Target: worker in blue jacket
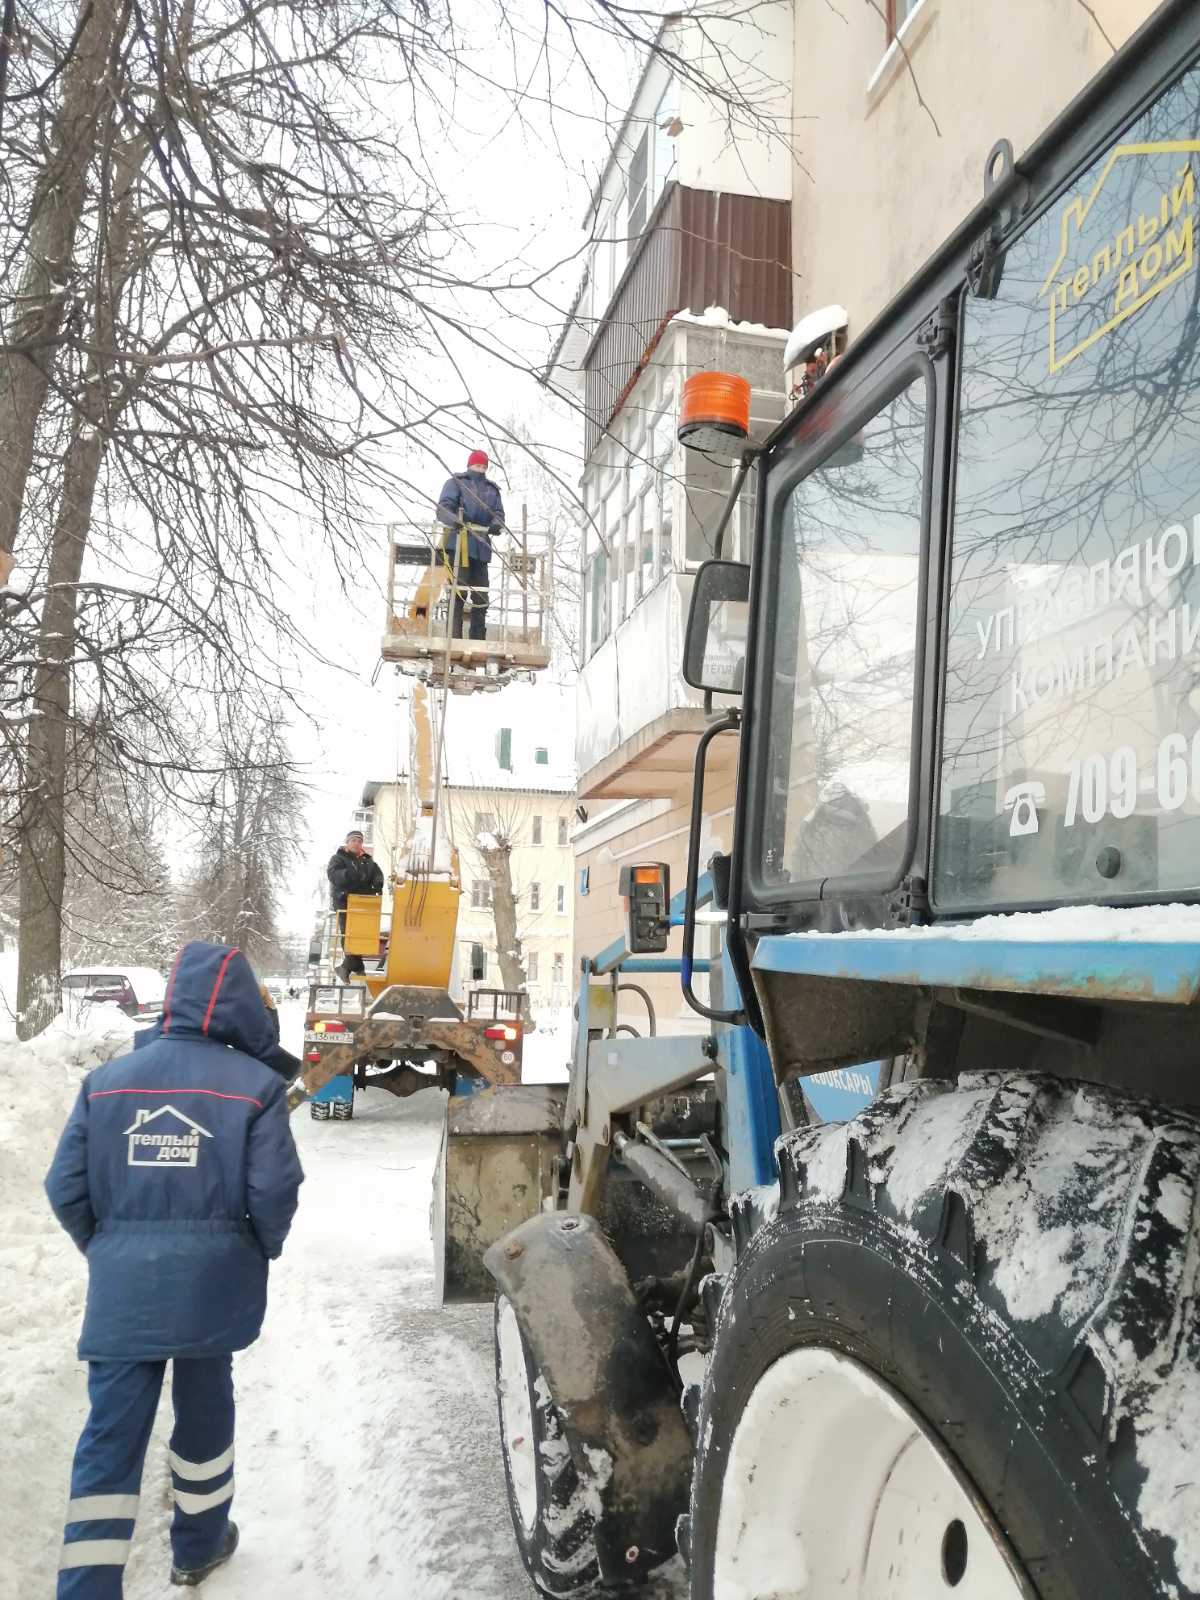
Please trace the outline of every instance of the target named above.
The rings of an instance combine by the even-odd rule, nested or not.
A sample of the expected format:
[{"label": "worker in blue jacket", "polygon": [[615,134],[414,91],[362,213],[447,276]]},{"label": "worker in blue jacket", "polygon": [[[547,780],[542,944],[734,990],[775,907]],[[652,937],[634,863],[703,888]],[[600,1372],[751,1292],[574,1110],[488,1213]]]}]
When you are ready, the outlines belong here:
[{"label": "worker in blue jacket", "polygon": [[293,1218],[303,1176],[290,1129],[284,1076],[270,1066],[274,1034],[249,962],[235,948],[193,941],[183,948],[172,967],[156,1037],[88,1074],[59,1142],[45,1185],[56,1216],[87,1258],[89,1282],[78,1355],[87,1362],[91,1410],[75,1454],[57,1590],[59,1600],[118,1600],[136,1516],[143,1464],[168,1359],[172,1364],[174,1427],[169,1444],[174,1490],[171,1583],[193,1586],[234,1553],[238,1532],[229,1515],[234,1488],[234,1409],[231,1356],[258,1338],[266,1306],[268,1262],[280,1255]]},{"label": "worker in blue jacket", "polygon": [[444,486],[436,510],[437,521],[445,527],[444,546],[454,571],[453,638],[463,638],[464,601],[470,606],[469,637],[474,640],[484,640],[489,593],[488,582],[493,538],[504,529],[504,509],[499,486],[486,475],[489,462],[486,452],[477,449],[469,454],[466,473],[453,475]]}]

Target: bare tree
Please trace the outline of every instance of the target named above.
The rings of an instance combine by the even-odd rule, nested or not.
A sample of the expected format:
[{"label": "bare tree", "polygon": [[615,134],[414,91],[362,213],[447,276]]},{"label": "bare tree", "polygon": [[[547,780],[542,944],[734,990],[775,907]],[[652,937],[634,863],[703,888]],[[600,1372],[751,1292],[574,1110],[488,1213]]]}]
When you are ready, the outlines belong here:
[{"label": "bare tree", "polygon": [[289,758],[283,730],[270,721],[245,728],[235,726],[224,730],[225,767],[210,793],[198,843],[198,865],[183,898],[183,923],[189,936],[238,946],[256,963],[271,965],[281,961],[281,932],[277,920],[282,889],[297,860],[303,794]]},{"label": "bare tree", "polygon": [[[354,571],[371,500],[394,495],[404,448],[440,458],[467,427],[462,402],[438,399],[428,373],[477,353],[531,375],[537,360],[493,334],[505,303],[538,304],[547,268],[454,269],[471,257],[469,236],[440,191],[431,135],[454,95],[481,91],[453,9],[416,0],[88,0],[37,13],[14,1],[7,9],[0,77],[0,552],[15,555],[22,586],[2,594],[0,726],[6,845],[20,857],[21,949],[18,990],[23,1032],[37,1031],[55,1011],[61,963],[71,742],[79,728],[103,728],[126,769],[136,767],[188,815],[222,774],[194,756],[216,707],[274,705],[297,690],[295,665],[313,646],[272,600],[302,530],[325,540],[345,573]],[[598,40],[660,50],[657,16],[587,1],[580,12],[552,8],[530,32],[525,17],[497,4],[490,32],[511,46],[513,80],[507,88],[489,71],[487,90],[526,116],[536,75],[545,70],[545,112],[553,121],[565,61],[591,86],[598,119],[609,114],[595,64]],[[733,125],[755,122],[760,85],[724,71],[711,90]],[[694,21],[731,12],[752,17],[756,6],[699,5]],[[672,54],[675,70],[699,83],[706,74]]]}]

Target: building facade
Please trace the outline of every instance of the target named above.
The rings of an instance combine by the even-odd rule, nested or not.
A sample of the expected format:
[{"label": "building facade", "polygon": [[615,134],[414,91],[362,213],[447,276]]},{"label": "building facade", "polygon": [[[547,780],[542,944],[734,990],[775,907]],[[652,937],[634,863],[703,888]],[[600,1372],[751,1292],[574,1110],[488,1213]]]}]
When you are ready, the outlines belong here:
[{"label": "building facade", "polygon": [[[770,115],[718,137],[719,117],[693,85],[684,97],[660,56],[648,65],[589,211],[590,267],[554,353],[547,377],[579,395],[584,411],[582,494],[591,522],[585,551],[577,735],[581,823],[576,829],[575,942],[579,953],[599,951],[621,932],[620,868],[638,859],[667,863],[675,891],[684,883],[693,758],[704,711],[678,671],[693,572],[708,555],[733,468],[677,446],[675,434],[682,381],[706,367],[741,373],[751,384],[751,439],[762,440],[799,399],[799,368],[783,369],[788,333],[829,314],[831,356],[862,331],[981,198],[986,155],[1003,135],[1019,154],[1154,8],[1147,0],[1013,0],[898,0],[848,7],[798,2],[753,11],[754,44],[744,35],[727,54]],[[725,734],[709,752],[701,862],[730,843],[737,738]],[[723,543],[724,556],[747,556],[754,505],[747,491]],[[661,1019],[700,1025],[682,1006],[676,979],[652,982]],[[686,60],[691,47],[686,19],[674,19],[664,29],[668,56]],[[640,1027],[633,998],[621,1018]]]},{"label": "building facade", "polygon": [[1156,7],[1151,0],[1063,0],[887,0],[878,7],[798,3],[794,73],[798,160],[792,219],[797,318],[832,302],[847,308],[849,339],[862,331],[982,198],[986,157],[1000,138],[1010,140],[1017,159]]},{"label": "building facade", "polygon": [[[715,367],[740,371],[751,383],[752,432],[764,439],[785,414],[781,358],[791,319],[791,95],[777,68],[792,57],[792,8],[780,3],[694,27],[682,18],[667,19],[591,202],[586,222],[592,237],[585,277],[550,363],[548,380],[576,394],[585,412],[581,496],[589,521],[584,545],[576,742],[580,820],[575,830],[575,948],[592,953],[614,938],[620,923],[619,868],[636,854],[669,861],[681,885],[692,752],[704,719],[701,700],[680,674],[681,643],[694,571],[714,553],[714,533],[733,478],[731,463],[683,451],[675,437],[682,384],[691,373]],[[715,761],[716,811],[727,813],[733,766],[729,751]],[[726,555],[745,549],[754,509],[748,501],[723,543]],[[707,99],[697,85],[735,70],[728,99]],[[659,1005],[677,1013],[677,984],[650,980]],[[639,1023],[635,996],[628,1021]]]}]

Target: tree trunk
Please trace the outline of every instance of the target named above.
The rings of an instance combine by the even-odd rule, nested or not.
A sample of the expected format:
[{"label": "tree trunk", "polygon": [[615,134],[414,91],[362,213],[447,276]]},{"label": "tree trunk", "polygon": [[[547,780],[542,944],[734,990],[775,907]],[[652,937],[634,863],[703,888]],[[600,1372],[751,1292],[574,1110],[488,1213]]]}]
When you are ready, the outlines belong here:
[{"label": "tree trunk", "polygon": [[41,619],[38,668],[34,680],[21,827],[17,1037],[26,1040],[41,1032],[59,1011],[65,871],[65,801],[68,723],[71,707],[71,663],[75,646],[78,587],[104,445],[98,431],[81,420],[76,422],[67,456],[62,499],[54,532],[48,576],[48,591]]},{"label": "tree trunk", "polygon": [[[524,992],[527,984],[521,942],[517,928],[516,896],[513,889],[511,873],[510,846],[502,840],[495,848],[484,848],[476,842],[475,848],[483,862],[491,883],[498,958],[503,989]],[[523,1009],[528,1014],[528,1002],[526,998]]]},{"label": "tree trunk", "polygon": [[108,69],[115,41],[125,31],[129,16],[128,0],[80,0],[81,29],[75,50],[62,79],[62,100],[53,124],[50,151],[32,196],[21,279],[14,302],[20,308],[5,331],[5,344],[28,347],[27,353],[0,354],[0,552],[12,552],[17,540],[26,483],[32,462],[36,432],[55,360],[55,344],[62,327],[72,276],[75,238],[86,200],[88,170],[93,156],[98,121],[112,92]]},{"label": "tree trunk", "polygon": [[[108,394],[108,358],[93,355],[66,454],[61,499],[51,539],[46,596],[39,625],[38,658],[32,693],[33,716],[26,749],[26,775],[21,813],[19,874],[18,1037],[26,1040],[41,1032],[59,1011],[66,862],[65,832],[69,721],[71,710],[79,583],[90,530],[96,490],[106,445],[100,424],[112,422],[121,402]],[[101,349],[112,343],[114,309],[126,283],[134,214],[133,177],[149,146],[140,136],[114,154],[117,202],[105,239],[111,298],[95,306],[93,319]],[[3,430],[3,406],[0,402],[0,435]]]}]

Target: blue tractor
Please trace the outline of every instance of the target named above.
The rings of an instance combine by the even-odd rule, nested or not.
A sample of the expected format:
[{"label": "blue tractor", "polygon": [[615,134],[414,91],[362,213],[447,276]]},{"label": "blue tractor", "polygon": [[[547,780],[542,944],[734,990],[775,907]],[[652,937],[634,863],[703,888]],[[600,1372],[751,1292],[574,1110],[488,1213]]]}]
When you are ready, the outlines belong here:
[{"label": "blue tractor", "polygon": [[[1019,163],[998,144],[977,210],[746,464],[758,476],[752,561],[710,561],[696,576],[684,676],[713,698],[697,752],[689,872],[676,895],[654,861],[628,870],[626,937],[583,965],[571,1081],[565,1099],[526,1105],[507,1137],[536,1148],[542,1190],[482,1257],[495,1290],[500,1423],[514,1527],[530,1577],[547,1596],[650,1592],[665,1563],[686,1570],[692,1600],[1161,1597],[1200,1594],[1200,1121],[1200,213],[1200,9],[1165,6]],[[670,969],[704,1026],[677,1038],[617,1036],[616,989]],[[699,862],[706,754],[715,738],[740,740],[732,853]],[[702,399],[687,415],[704,445],[732,426],[724,413],[706,430]]]}]

